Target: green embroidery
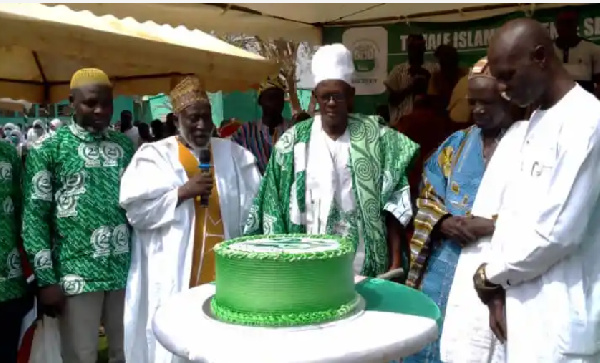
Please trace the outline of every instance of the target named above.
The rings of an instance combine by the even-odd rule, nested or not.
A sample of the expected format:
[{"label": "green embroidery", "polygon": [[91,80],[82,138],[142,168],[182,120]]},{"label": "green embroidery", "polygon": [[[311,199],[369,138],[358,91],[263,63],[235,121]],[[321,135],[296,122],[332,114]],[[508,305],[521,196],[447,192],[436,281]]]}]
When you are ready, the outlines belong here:
[{"label": "green embroidery", "polygon": [[[351,141],[350,156],[350,166],[353,184],[353,190],[357,203],[357,210],[343,213],[333,204],[328,219],[328,232],[343,231],[347,230],[347,237],[357,248],[360,229],[363,233],[366,255],[362,274],[372,276],[385,272],[388,266],[388,253],[385,224],[383,211],[386,204],[400,201],[400,193],[408,186],[407,173],[418,150],[418,145],[403,135],[387,127],[383,127],[379,124],[378,117],[354,114],[349,117],[349,127]],[[298,124],[284,133],[275,147],[245,228],[246,235],[270,234],[306,233],[306,226],[300,222],[305,212],[306,198],[306,181],[305,164],[302,170],[294,170],[294,153],[302,151],[306,157],[313,119]],[[289,199],[295,197],[295,202]]]},{"label": "green embroidery", "polygon": [[23,243],[40,286],[61,283],[66,294],[71,295],[87,292],[120,289],[125,288],[130,258],[130,231],[124,211],[118,206],[121,175],[131,160],[134,151],[133,146],[127,137],[117,132],[109,131],[101,135],[93,135],[73,124],[60,130],[35,145],[31,150],[27,160],[25,180],[23,226]]},{"label": "green embroidery", "polygon": [[21,195],[21,162],[15,148],[12,144],[4,142],[0,142],[0,261],[0,302],[19,298],[25,294],[25,282],[22,270],[20,255],[17,247],[17,243],[19,236],[19,227],[21,207],[20,205]]}]

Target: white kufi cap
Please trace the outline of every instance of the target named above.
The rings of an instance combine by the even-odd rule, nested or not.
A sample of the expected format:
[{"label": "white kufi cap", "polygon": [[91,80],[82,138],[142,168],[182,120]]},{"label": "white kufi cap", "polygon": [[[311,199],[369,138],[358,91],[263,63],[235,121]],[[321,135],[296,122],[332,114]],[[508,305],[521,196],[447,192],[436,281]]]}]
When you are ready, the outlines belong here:
[{"label": "white kufi cap", "polygon": [[327,80],[340,80],[344,81],[350,85],[352,85],[352,78],[354,71],[354,66],[351,52],[342,44],[338,43],[335,44],[322,46],[317,50],[312,59],[312,73],[314,77],[315,86],[321,82]]}]

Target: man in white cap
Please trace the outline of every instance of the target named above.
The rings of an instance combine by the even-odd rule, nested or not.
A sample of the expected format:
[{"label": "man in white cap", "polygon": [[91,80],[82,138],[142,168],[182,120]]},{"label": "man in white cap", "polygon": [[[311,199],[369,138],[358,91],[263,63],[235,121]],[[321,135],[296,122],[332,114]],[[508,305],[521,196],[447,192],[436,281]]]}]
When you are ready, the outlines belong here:
[{"label": "man in white cap", "polygon": [[379,117],[351,113],[355,91],[351,84],[354,68],[351,53],[341,43],[321,47],[312,58],[312,70],[316,86],[313,92],[321,112],[313,118],[296,124],[282,135],[275,146],[245,230],[247,234],[303,233],[342,235],[353,241],[357,251],[354,265],[355,273],[373,277],[402,266],[401,241],[402,229],[412,218],[407,172],[419,146],[394,130],[379,125]]}]

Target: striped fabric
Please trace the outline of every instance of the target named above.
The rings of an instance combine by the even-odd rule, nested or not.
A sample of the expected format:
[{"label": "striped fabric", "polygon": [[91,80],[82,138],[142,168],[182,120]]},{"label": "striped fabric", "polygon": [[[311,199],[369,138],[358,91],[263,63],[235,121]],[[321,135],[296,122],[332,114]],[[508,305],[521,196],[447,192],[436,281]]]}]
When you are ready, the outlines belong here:
[{"label": "striped fabric", "polygon": [[230,139],[251,152],[256,157],[259,170],[261,174],[264,174],[272,151],[273,146],[284,132],[294,124],[291,120],[284,119],[284,122],[276,128],[274,134],[270,135],[268,126],[259,121],[247,123],[243,124]]},{"label": "striped fabric", "polygon": [[[464,216],[469,215],[482,178],[485,170],[480,129],[475,126],[454,133],[443,143],[427,162],[424,170],[422,190],[417,202],[418,210],[415,220],[415,230],[411,243],[411,254],[413,258],[406,285],[419,289],[437,303],[444,318],[448,297],[461,250],[460,246],[457,242],[437,236],[435,227],[445,215]],[[439,341],[437,340],[418,353],[405,359],[404,363],[441,363]]]},{"label": "striped fabric", "polygon": [[[480,132],[477,127],[473,126],[467,129],[455,132],[446,140],[430,158],[425,165],[420,195],[417,201],[418,211],[414,221],[415,231],[410,243],[411,251],[411,267],[406,285],[419,289],[425,271],[426,263],[432,250],[439,241],[433,241],[432,235],[435,225],[446,215],[468,215],[476,194],[479,182],[485,169],[481,147]],[[474,179],[463,178],[461,174],[474,177]],[[464,146],[468,146],[466,151]]]}]

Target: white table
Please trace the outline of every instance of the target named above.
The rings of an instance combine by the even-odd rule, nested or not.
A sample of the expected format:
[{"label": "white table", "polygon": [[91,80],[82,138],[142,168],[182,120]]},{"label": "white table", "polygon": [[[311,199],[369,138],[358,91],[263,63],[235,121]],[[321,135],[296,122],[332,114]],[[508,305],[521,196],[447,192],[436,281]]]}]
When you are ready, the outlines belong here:
[{"label": "white table", "polygon": [[435,320],[423,317],[396,313],[364,310],[339,321],[319,325],[289,328],[273,328],[251,327],[227,324],[214,319],[210,311],[210,298],[215,294],[215,285],[206,284],[176,295],[157,310],[153,322],[153,330],[157,339],[167,350],[180,357],[188,359],[192,362],[215,363],[234,363],[238,362],[259,363],[343,363],[386,363],[392,360],[412,355],[437,338],[438,330]]}]

